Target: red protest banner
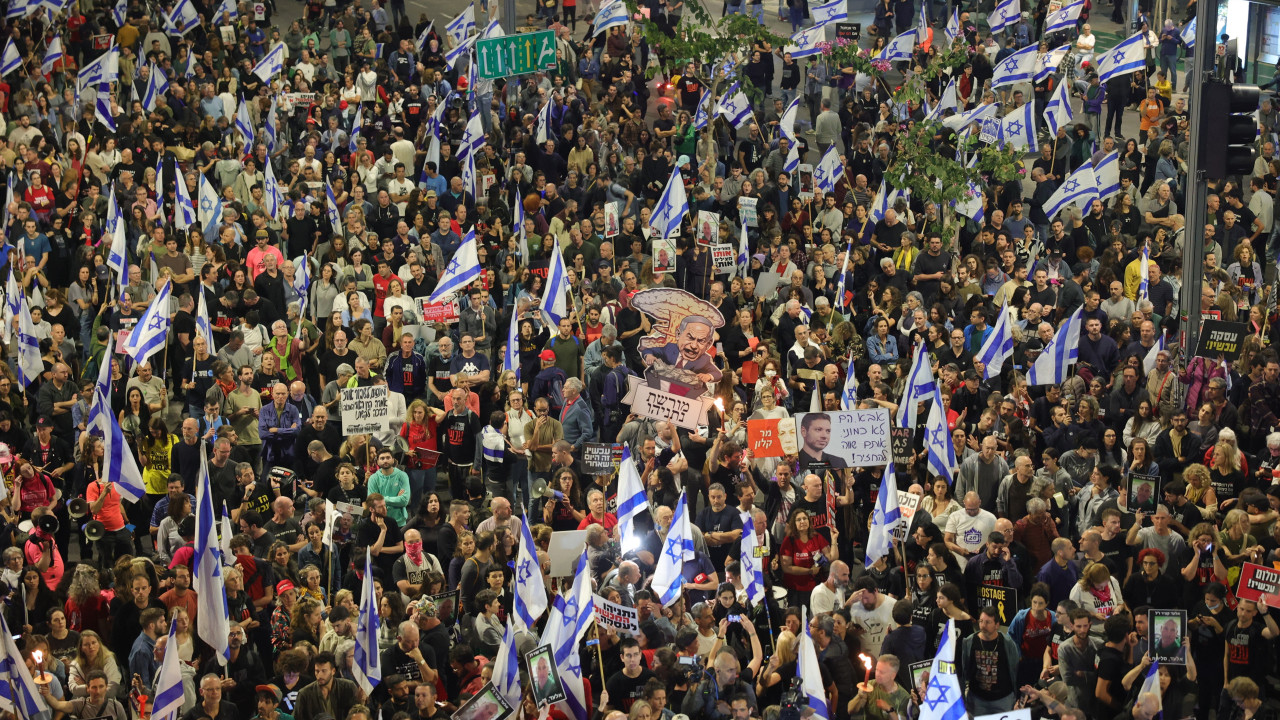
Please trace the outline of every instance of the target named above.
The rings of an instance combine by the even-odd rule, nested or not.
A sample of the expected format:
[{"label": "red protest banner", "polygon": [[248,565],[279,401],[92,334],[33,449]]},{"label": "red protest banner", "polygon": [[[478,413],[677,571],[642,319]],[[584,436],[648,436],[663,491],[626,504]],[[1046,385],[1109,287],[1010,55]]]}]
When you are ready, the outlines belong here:
[{"label": "red protest banner", "polygon": [[1238,598],[1250,600],[1264,604],[1271,608],[1280,608],[1280,570],[1246,562],[1242,567],[1236,592]]},{"label": "red protest banner", "polygon": [[443,303],[429,304],[426,298],[421,298],[420,307],[422,322],[427,323],[439,322],[448,323],[457,322],[459,318],[459,306],[456,300]]},{"label": "red protest banner", "polygon": [[795,422],[790,419],[748,419],[747,436],[751,457],[780,457],[797,452]]}]

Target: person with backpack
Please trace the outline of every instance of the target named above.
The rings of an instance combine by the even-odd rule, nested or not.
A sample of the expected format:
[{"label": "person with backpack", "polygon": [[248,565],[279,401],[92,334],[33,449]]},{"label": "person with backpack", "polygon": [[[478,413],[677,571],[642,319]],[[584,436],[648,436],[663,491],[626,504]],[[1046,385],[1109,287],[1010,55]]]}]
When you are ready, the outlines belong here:
[{"label": "person with backpack", "polygon": [[[558,418],[564,405],[563,386],[568,377],[564,371],[556,365],[556,353],[550,349],[544,349],[539,356],[541,369],[532,381],[531,396],[535,398],[545,398],[548,402],[551,415]],[[555,342],[557,338],[552,338],[551,342]]]},{"label": "person with backpack", "polygon": [[[566,378],[571,377],[583,378],[584,374],[583,370],[584,352],[581,340],[572,334],[572,322],[568,317],[560,318],[558,325],[559,332],[548,341],[545,349],[552,352],[555,366],[561,370]],[[553,409],[558,410],[553,401]]]},{"label": "person with backpack", "polygon": [[630,408],[622,402],[629,388],[629,377],[635,374],[623,362],[623,352],[619,347],[606,347],[603,353],[604,365],[607,369],[603,379],[600,398],[602,423],[601,438],[602,442],[611,442],[619,435]]}]

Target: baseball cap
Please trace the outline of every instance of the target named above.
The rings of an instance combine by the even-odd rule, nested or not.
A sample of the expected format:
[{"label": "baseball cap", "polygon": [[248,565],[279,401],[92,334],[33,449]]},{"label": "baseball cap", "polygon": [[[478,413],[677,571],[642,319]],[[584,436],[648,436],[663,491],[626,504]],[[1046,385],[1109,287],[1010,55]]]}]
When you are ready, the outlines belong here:
[{"label": "baseball cap", "polygon": [[436,191],[432,190],[428,190],[425,195],[425,198],[429,199],[438,197]]},{"label": "baseball cap", "polygon": [[41,428],[47,427],[52,429],[53,425],[51,419],[47,416],[40,416],[36,422],[36,427]]},{"label": "baseball cap", "polygon": [[279,703],[282,699],[282,693],[280,689],[274,685],[268,684],[264,684],[255,686],[255,691],[259,693],[269,693],[274,696],[277,703]]},{"label": "baseball cap", "polygon": [[276,594],[281,595],[285,592],[296,589],[294,585],[289,579],[279,580],[276,586]]},{"label": "baseball cap", "polygon": [[541,352],[539,356],[540,360],[547,361],[555,361],[556,357],[554,352],[550,349],[546,349]]}]

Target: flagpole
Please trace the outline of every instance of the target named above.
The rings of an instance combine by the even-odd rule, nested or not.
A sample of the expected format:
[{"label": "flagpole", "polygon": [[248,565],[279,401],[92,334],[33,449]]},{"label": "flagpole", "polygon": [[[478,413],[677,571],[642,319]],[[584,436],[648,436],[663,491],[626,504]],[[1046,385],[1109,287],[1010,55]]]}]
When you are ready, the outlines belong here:
[{"label": "flagpole", "polygon": [[595,628],[596,642],[596,651],[598,663],[600,671],[601,683],[602,687],[605,682],[606,677],[604,672],[603,659],[603,648],[599,622],[597,618],[593,618],[593,623]]}]

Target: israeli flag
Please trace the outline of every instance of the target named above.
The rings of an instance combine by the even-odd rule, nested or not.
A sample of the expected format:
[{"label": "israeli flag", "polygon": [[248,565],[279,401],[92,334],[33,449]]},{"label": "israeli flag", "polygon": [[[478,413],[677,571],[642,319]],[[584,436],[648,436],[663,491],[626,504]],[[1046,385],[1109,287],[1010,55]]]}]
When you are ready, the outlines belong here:
[{"label": "israeli flag", "polygon": [[1075,30],[1080,15],[1084,7],[1084,0],[1080,0],[1048,14],[1045,21],[1044,35],[1059,31]]},{"label": "israeli flag", "polygon": [[426,54],[428,49],[431,32],[434,25],[434,20],[431,20],[428,25],[416,39],[416,46],[420,55]]},{"label": "israeli flag", "polygon": [[1193,17],[1180,31],[1180,35],[1188,51],[1193,50],[1195,46],[1196,34],[1196,18]]},{"label": "israeli flag", "polygon": [[357,144],[358,136],[362,133],[364,124],[363,117],[363,107],[361,106],[357,111],[349,136],[349,152],[354,153],[357,151],[358,143]]},{"label": "israeli flag", "polygon": [[615,0],[602,6],[595,16],[594,24],[596,36],[611,27],[627,25],[629,18],[629,13],[626,4],[621,0]]},{"label": "israeli flag", "polygon": [[0,710],[7,711],[24,720],[48,720],[54,715],[39,690],[16,642],[15,637],[23,637],[21,633],[15,636],[4,618],[0,615],[0,631],[2,635],[3,651],[0,655]]},{"label": "israeli flag", "polygon": [[919,403],[933,396],[938,389],[929,358],[927,344],[922,342],[916,346],[910,371],[908,375],[903,397],[897,412],[897,423],[899,427],[915,427],[917,422],[917,407]]},{"label": "israeli flag", "polygon": [[307,302],[311,283],[311,259],[309,255],[304,255],[295,259],[295,266],[294,277],[291,281],[293,288],[300,298],[299,311],[299,321],[296,328],[295,339],[301,339],[305,324],[302,320],[306,317]]},{"label": "israeli flag", "polygon": [[462,139],[456,152],[459,159],[471,156],[481,148],[486,143],[483,127],[478,113],[473,111],[464,129]]},{"label": "israeli flag", "polygon": [[1146,54],[1144,33],[1138,32],[1122,42],[1110,51],[1104,54],[1098,61],[1098,66],[1100,81],[1105,83],[1114,77],[1121,76],[1145,69]]},{"label": "israeli flag", "polygon": [[590,712],[587,705],[580,658],[578,649],[594,617],[594,598],[585,548],[579,560],[573,583],[567,595],[557,594],[539,644],[550,646],[553,650],[566,698],[561,704],[564,714],[582,720],[586,720]]},{"label": "israeli flag", "polygon": [[1028,384],[1033,385],[1060,384],[1066,380],[1069,366],[1077,362],[1080,334],[1084,321],[1082,308],[1078,308],[1070,318],[1059,328],[1028,371]]},{"label": "israeli flag", "polygon": [[554,324],[558,324],[561,319],[568,317],[572,308],[567,298],[572,289],[569,280],[558,237],[553,237],[553,249],[549,264],[546,282],[541,303],[541,308],[552,320]]},{"label": "israeli flag", "polygon": [[110,84],[104,81],[99,86],[97,94],[95,98],[95,117],[111,134],[117,132],[117,124],[114,116],[111,111],[110,94]]},{"label": "israeli flag", "polygon": [[[784,53],[791,53],[797,59],[816,55],[822,53],[821,43],[825,42],[825,27],[820,23],[809,28],[800,30],[791,36],[792,43],[784,46]],[[843,6],[845,0],[834,0],[833,4],[839,4]],[[818,8],[813,8],[815,14]]]},{"label": "israeli flag", "polygon": [[955,111],[959,109],[957,92],[955,78],[951,79],[941,95],[937,104],[929,113],[928,119],[937,119],[941,117],[942,112],[948,109]]},{"label": "israeli flag", "polygon": [[848,364],[847,374],[841,396],[841,410],[846,412],[854,409],[857,404],[857,391],[859,385],[856,376],[855,369],[855,365],[851,352]]},{"label": "israeli flag", "polygon": [[998,106],[995,102],[979,106],[968,112],[958,113],[943,120],[942,124],[957,133],[972,124],[979,123],[984,119],[997,117],[998,111]]},{"label": "israeli flag", "polygon": [[173,282],[166,282],[156,295],[127,339],[124,348],[125,352],[137,362],[141,363],[164,347],[171,329],[170,304]]},{"label": "israeli flag", "polygon": [[351,671],[356,682],[367,696],[381,682],[382,672],[378,643],[380,619],[377,610],[377,599],[374,591],[370,548],[366,548],[366,559],[364,567],[354,654]]},{"label": "israeli flag", "polygon": [[748,601],[751,606],[756,606],[766,600],[763,572],[763,558],[755,551],[760,546],[760,540],[755,531],[753,513],[749,511],[740,514],[742,522],[742,532],[739,557],[742,578]]},{"label": "israeli flag", "polygon": [[[522,243],[526,238],[526,231],[525,226],[526,212],[521,198],[517,197],[512,203],[513,211],[512,227],[514,231],[518,229]],[[437,141],[433,138],[433,142]],[[524,248],[524,245],[519,246]]]},{"label": "israeli flag", "polygon": [[176,179],[175,188],[176,207],[174,221],[177,229],[184,232],[197,221],[196,210],[184,177],[179,173]]},{"label": "israeli flag", "polygon": [[948,619],[939,639],[938,648],[930,666],[929,681],[924,690],[924,696],[919,708],[920,712],[919,720],[964,720],[967,716],[960,685],[956,672],[955,652],[956,642],[955,620]]},{"label": "israeli flag", "polygon": [[118,28],[123,27],[127,19],[127,0],[119,0],[113,7],[111,13],[114,21]]},{"label": "israeli flag", "polygon": [[1004,0],[998,4],[987,18],[990,32],[994,35],[1017,23],[1021,16],[1020,0]]},{"label": "israeli flag", "polygon": [[1143,361],[1144,373],[1148,374],[1155,369],[1159,353],[1165,349],[1167,340],[1165,334],[1161,332],[1153,346],[1145,355]]},{"label": "israeli flag", "polygon": [[871,222],[877,223],[884,219],[888,209],[892,207],[893,201],[897,193],[887,186],[886,181],[882,178],[881,186],[873,201],[871,211],[869,218]]},{"label": "israeli flag", "polygon": [[166,93],[167,93],[170,85],[163,71],[152,62],[150,69],[146,91],[142,99],[143,108],[149,112],[154,111],[158,99]]},{"label": "israeli flag", "polygon": [[738,255],[736,259],[736,265],[740,272],[742,277],[746,278],[749,268],[749,259],[750,255],[749,246],[749,237],[747,225],[743,223],[740,240]]},{"label": "israeli flag", "polygon": [[178,643],[176,636],[176,620],[172,621],[164,656],[161,664],[159,676],[156,682],[151,717],[155,720],[176,720],[181,714],[184,696],[181,662]]},{"label": "israeli flag", "polygon": [[747,124],[752,116],[752,111],[750,101],[740,87],[740,81],[735,81],[728,89],[720,99],[718,103],[718,112],[737,128],[741,128]]},{"label": "israeli flag", "polygon": [[286,214],[286,201],[272,167],[272,163],[267,161],[264,174],[264,192],[268,216],[274,219],[283,220],[282,215]]},{"label": "israeli flag", "polygon": [[17,337],[18,343],[18,362],[16,366],[18,378],[23,388],[28,388],[41,374],[44,370],[43,362],[39,348],[39,340],[36,335],[36,328],[31,315],[26,295],[20,295],[19,328]]},{"label": "israeli flag", "polygon": [[[992,80],[992,87],[996,88],[1023,82],[1030,82],[1034,77],[1037,67],[1038,56],[1038,45],[1031,45],[1008,56],[996,66]],[[1010,0],[1016,3],[1018,0]]]},{"label": "israeli flag", "polygon": [[873,59],[891,62],[907,60],[911,59],[915,47],[918,41],[918,32],[915,28],[905,32],[895,37]]},{"label": "israeli flag", "polygon": [[1038,56],[1036,73],[1034,79],[1037,83],[1042,82],[1050,76],[1057,72],[1058,68],[1070,49],[1068,45],[1055,50],[1043,53]]},{"label": "israeli flag", "polygon": [[179,0],[168,16],[168,22],[177,35],[183,36],[200,24],[200,17],[190,0]]},{"label": "israeli flag", "polygon": [[492,680],[495,690],[513,707],[519,707],[522,693],[520,682],[520,667],[521,657],[518,651],[512,619],[508,617],[497,653],[493,661]]},{"label": "israeli flag", "polygon": [[970,180],[965,200],[955,203],[954,208],[957,213],[969,218],[977,223],[981,223],[985,217],[982,189],[975,183]]},{"label": "israeli flag", "polygon": [[679,166],[673,168],[672,173],[667,185],[654,208],[650,220],[651,226],[659,230],[662,238],[669,238],[674,237],[678,234],[681,222],[689,211],[689,206]]},{"label": "israeli flag", "polygon": [[788,138],[792,145],[796,144],[798,139],[794,131],[794,125],[800,102],[800,98],[797,95],[791,102],[780,117],[779,124],[779,131],[782,137]]},{"label": "israeli flag", "polygon": [[215,353],[216,351],[212,329],[207,307],[206,294],[202,287],[197,290],[198,299],[197,302],[197,313],[195,319],[195,323],[197,331],[197,335],[205,339],[210,353]]},{"label": "israeli flag", "polygon": [[1099,200],[1105,200],[1121,192],[1120,179],[1120,151],[1115,150],[1098,160],[1094,168],[1094,172]]},{"label": "israeli flag", "polygon": [[106,215],[104,222],[104,235],[111,238],[110,247],[106,262],[109,267],[115,270],[121,281],[121,285],[127,284],[127,274],[128,268],[126,231],[120,208],[114,191],[116,186],[112,183],[109,191]]},{"label": "israeli flag", "polygon": [[819,27],[827,23],[847,20],[848,17],[846,0],[831,0],[831,2],[810,7],[810,12],[813,23]]},{"label": "israeli flag", "polygon": [[6,9],[5,16],[6,19],[19,19],[25,17],[29,12],[29,5],[37,9],[40,3],[36,0],[12,0]]},{"label": "israeli flag", "polygon": [[953,13],[944,30],[949,42],[954,40],[961,35],[962,29],[959,18],[959,5],[953,7]]},{"label": "israeli flag", "polygon": [[999,374],[1005,361],[1012,355],[1014,344],[1011,328],[1010,314],[1007,303],[999,309],[999,316],[993,331],[981,347],[975,359],[984,363],[984,379],[991,379]]},{"label": "israeli flag", "polygon": [[1149,249],[1149,242],[1144,242],[1141,254],[1139,267],[1140,273],[1140,281],[1138,291],[1138,296],[1139,300],[1149,299],[1149,268],[1150,264]]},{"label": "israeli flag", "polygon": [[830,145],[813,172],[816,188],[826,193],[834,192],[836,185],[843,176],[844,172],[844,167],[835,145]]},{"label": "israeli flag", "polygon": [[651,582],[651,586],[663,607],[668,607],[681,596],[683,583],[682,574],[684,562],[695,558],[695,551],[688,510],[686,493],[682,491],[676,506],[669,530],[663,544]]},{"label": "israeli flag", "polygon": [[641,539],[635,528],[635,520],[644,512],[650,508],[643,483],[633,461],[629,446],[624,445],[623,452],[619,469],[617,516],[620,528],[621,548],[624,554],[639,547]]},{"label": "israeli flag", "polygon": [[1045,206],[1045,213],[1051,220],[1068,205],[1073,204],[1085,211],[1098,196],[1097,182],[1091,163],[1085,163],[1073,173],[1068,178],[1050,197]]},{"label": "israeli flag", "polygon": [[462,292],[466,286],[480,277],[482,271],[478,257],[477,242],[474,228],[467,232],[463,242],[446,267],[444,272],[440,277],[437,286],[427,301],[433,305]]},{"label": "israeli flag", "polygon": [[231,20],[238,19],[239,13],[235,0],[221,0],[212,17],[215,22],[222,22],[225,15]]},{"label": "israeli flag", "polygon": [[455,65],[460,58],[472,48],[478,36],[472,36],[458,43],[451,49],[446,52],[444,57],[446,65],[452,71]]},{"label": "israeli flag", "polygon": [[234,122],[234,128],[243,136],[246,147],[252,147],[254,140],[254,136],[253,123],[249,111],[247,103],[242,100],[238,105],[237,111]]},{"label": "israeli flag", "polygon": [[341,216],[336,203],[336,199],[330,183],[326,180],[326,213],[332,229],[334,233],[341,232],[342,224]]},{"label": "israeli flag", "polygon": [[223,207],[220,199],[205,175],[201,172],[197,172],[198,180],[198,211],[197,215],[201,223],[206,239],[215,238],[222,221]]},{"label": "israeli flag", "polygon": [[[121,497],[137,503],[146,493],[142,473],[118,423],[116,415],[110,405],[111,380],[110,363],[104,361],[100,369],[89,414],[88,429],[94,435],[102,438],[104,445],[103,475],[114,479]],[[113,335],[108,340],[104,357],[112,357],[115,347],[115,339]]]},{"label": "israeli flag", "polygon": [[64,58],[64,52],[60,34],[54,37],[48,44],[46,50],[41,66],[41,73],[47,74],[52,72],[56,63]]},{"label": "israeli flag", "polygon": [[[200,443],[201,464],[196,493],[195,542],[193,561],[193,587],[196,591],[198,600],[197,630],[199,635],[214,651],[219,664],[226,666],[230,658],[229,637],[229,621],[220,545],[217,532],[219,524],[213,508],[211,485],[207,462],[205,443]],[[172,283],[167,283],[165,289],[171,287]],[[164,304],[167,308],[167,297]]]},{"label": "israeli flag", "polygon": [[881,480],[878,496],[871,519],[865,557],[865,567],[870,568],[877,560],[891,553],[892,532],[902,520],[897,492],[895,467],[891,457]]},{"label": "israeli flag", "polygon": [[954,448],[949,429],[940,391],[935,390],[934,396],[925,425],[925,441],[929,471],[935,476],[943,478],[950,484],[954,483],[954,474],[958,469]]},{"label": "israeli flag", "polygon": [[539,111],[536,119],[535,140],[539,145],[546,143],[548,139],[552,139],[551,134],[550,126],[551,120],[551,113],[553,98],[549,96],[547,101]]},{"label": "israeli flag", "polygon": [[1073,112],[1070,99],[1067,91],[1068,83],[1058,83],[1057,87],[1045,105],[1043,116],[1051,135],[1056,136],[1060,128],[1067,127],[1073,118]]},{"label": "israeli flag", "polygon": [[791,145],[786,159],[784,163],[783,171],[791,174],[795,173],[798,168],[799,162],[799,144],[798,142]]},{"label": "israeli flag", "polygon": [[445,27],[446,34],[452,39],[454,43],[461,43],[476,27],[474,2],[471,2],[464,11],[452,19]]},{"label": "israeli flag", "polygon": [[77,88],[82,91],[94,83],[105,82],[113,82],[119,79],[119,54],[117,46],[113,46],[107,52],[85,65],[77,75]]},{"label": "israeli flag", "polygon": [[282,71],[285,57],[285,46],[283,42],[279,42],[259,61],[252,71],[256,75],[265,83],[270,83],[274,77]]},{"label": "israeli flag", "polygon": [[712,100],[710,91],[706,89],[699,100],[694,120],[695,129],[700,130],[705,129],[709,122],[709,114],[710,104]]},{"label": "israeli flag", "polygon": [[517,629],[531,631],[548,607],[546,588],[539,562],[536,546],[532,537],[528,522],[521,521],[521,539],[516,562],[516,592],[513,602],[512,619],[515,623]]},{"label": "israeli flag", "polygon": [[1023,152],[1027,152],[1036,146],[1036,132],[1034,108],[1033,103],[1025,103],[1022,107],[1015,109],[1000,120],[1000,135],[1001,143]]},{"label": "israeli flag", "polygon": [[808,610],[807,603],[801,606],[803,631],[800,641],[797,662],[796,676],[801,678],[801,689],[807,698],[806,703],[810,712],[805,715],[812,720],[830,720],[832,715],[828,706],[826,688],[822,682],[822,667],[819,663],[817,652],[813,641],[807,616]]}]

